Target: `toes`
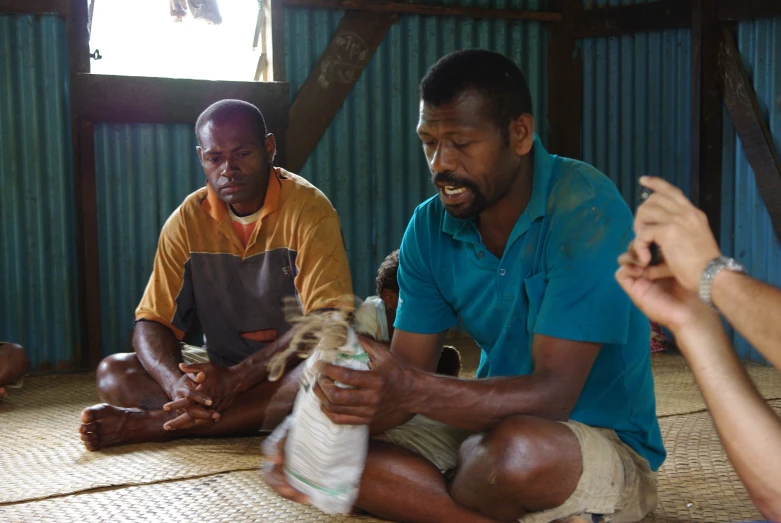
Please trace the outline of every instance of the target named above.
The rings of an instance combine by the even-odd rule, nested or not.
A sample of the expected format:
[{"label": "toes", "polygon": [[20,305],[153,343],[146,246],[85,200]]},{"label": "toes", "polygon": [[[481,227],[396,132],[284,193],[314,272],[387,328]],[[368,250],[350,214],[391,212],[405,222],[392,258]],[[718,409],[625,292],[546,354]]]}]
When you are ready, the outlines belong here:
[{"label": "toes", "polygon": [[84,409],[81,414],[81,420],[83,424],[88,424],[92,422],[93,421],[92,408],[93,407],[89,407]]},{"label": "toes", "polygon": [[81,421],[86,424],[91,423],[102,417],[106,417],[103,413],[113,409],[111,405],[104,403],[96,405],[84,409],[81,414]]},{"label": "toes", "polygon": [[96,433],[89,433],[83,434],[80,437],[84,445],[87,450],[92,451],[99,450],[100,446],[99,438]]},{"label": "toes", "polygon": [[84,434],[92,432],[96,432],[98,428],[98,424],[96,423],[82,423],[79,428],[79,433]]}]

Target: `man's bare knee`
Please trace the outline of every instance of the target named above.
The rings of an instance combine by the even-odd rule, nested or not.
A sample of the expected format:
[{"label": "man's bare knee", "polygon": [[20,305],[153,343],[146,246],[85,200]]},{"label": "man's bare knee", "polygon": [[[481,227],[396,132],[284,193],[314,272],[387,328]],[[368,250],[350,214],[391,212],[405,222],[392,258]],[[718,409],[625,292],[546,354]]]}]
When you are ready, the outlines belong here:
[{"label": "man's bare knee", "polygon": [[0,385],[15,381],[24,375],[29,371],[30,363],[29,359],[22,346],[15,343],[0,343]]},{"label": "man's bare knee", "polygon": [[24,349],[21,345],[14,343],[8,343],[3,346],[8,352],[9,358],[13,365],[22,373],[26,373],[29,371],[30,361]]},{"label": "man's bare knee", "polygon": [[102,360],[97,369],[97,384],[100,398],[103,402],[122,407],[138,407],[137,393],[142,392],[132,385],[138,385],[141,380],[151,380],[134,353],[121,353],[109,356]]},{"label": "man's bare knee", "polygon": [[462,444],[459,455],[459,470],[450,487],[451,494],[459,503],[501,520],[512,520],[520,517],[529,510],[545,510],[562,504],[573,492],[581,473],[582,465],[577,439],[571,431],[563,425],[539,418],[524,416],[516,416],[503,421],[487,434],[471,436]]}]

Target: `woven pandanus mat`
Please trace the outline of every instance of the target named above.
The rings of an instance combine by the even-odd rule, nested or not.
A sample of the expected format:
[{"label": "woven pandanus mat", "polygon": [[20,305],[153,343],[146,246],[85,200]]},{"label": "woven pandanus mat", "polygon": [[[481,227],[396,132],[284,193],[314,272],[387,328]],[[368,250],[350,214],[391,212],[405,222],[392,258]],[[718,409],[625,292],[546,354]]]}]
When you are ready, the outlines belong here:
[{"label": "woven pandanus mat", "polygon": [[[22,390],[13,390],[8,400],[0,403],[0,441],[4,442],[0,456],[0,521],[266,521],[363,521],[355,518],[330,518],[313,509],[290,503],[273,494],[261,481],[256,470],[260,466],[259,438],[205,439],[182,440],[170,443],[132,445],[91,453],[84,450],[77,432],[81,409],[98,402],[93,375],[29,378]],[[758,515],[724,454],[710,418],[682,357],[663,353],[653,357],[658,403],[662,429],[669,456],[659,475],[660,500],[658,509],[646,522],[679,521],[725,522],[758,519]],[[765,397],[781,397],[777,370],[751,365],[747,370]],[[114,486],[126,486],[102,492],[76,493],[86,490]],[[771,401],[775,409],[781,412],[781,401]]]},{"label": "woven pandanus mat", "polygon": [[[721,444],[709,413],[702,412],[670,417],[659,420],[668,454],[667,460],[660,469],[658,478],[659,502],[656,511],[645,519],[644,523],[658,522],[677,523],[722,523],[762,520],[761,515],[754,506],[727,457]],[[767,402],[781,416],[781,399]]]},{"label": "woven pandanus mat", "polygon": [[161,522],[171,523],[216,522],[246,523],[253,522],[300,522],[323,523],[378,522],[382,520],[367,517],[329,516],[314,508],[290,502],[277,495],[264,484],[258,471],[239,471],[198,478],[147,485],[126,487],[102,492],[76,494],[47,500],[0,506],[0,522],[136,522],[140,523]]},{"label": "woven pandanus mat", "polygon": [[[651,356],[655,386],[657,406],[657,414],[660,418],[664,417],[706,411],[706,406],[692,374],[684,359],[681,355],[672,353],[658,353]],[[747,363],[743,366],[762,396],[768,400],[781,398],[781,372],[771,367]]]},{"label": "woven pandanus mat", "polygon": [[7,400],[0,403],[0,503],[46,498],[100,487],[147,484],[168,480],[204,476],[226,471],[257,470],[262,460],[259,447],[260,437],[220,439],[187,439],[170,442],[129,445],[93,452],[85,451],[78,433],[81,409],[98,402],[94,375],[72,375],[26,379],[23,389],[11,391]]},{"label": "woven pandanus mat", "polygon": [[[69,495],[52,499],[0,506],[0,521],[19,522],[123,521],[132,522],[164,521],[169,522],[315,522],[342,523],[380,520],[368,518],[339,516],[329,517],[313,508],[289,502],[275,495],[262,481],[257,471],[240,471],[199,478],[120,488],[107,491]],[[660,422],[670,455],[659,473],[659,503],[655,513],[645,518],[644,523],[725,523],[761,519],[724,454],[709,415],[703,412],[665,418]],[[769,402],[781,414],[781,400]]]}]

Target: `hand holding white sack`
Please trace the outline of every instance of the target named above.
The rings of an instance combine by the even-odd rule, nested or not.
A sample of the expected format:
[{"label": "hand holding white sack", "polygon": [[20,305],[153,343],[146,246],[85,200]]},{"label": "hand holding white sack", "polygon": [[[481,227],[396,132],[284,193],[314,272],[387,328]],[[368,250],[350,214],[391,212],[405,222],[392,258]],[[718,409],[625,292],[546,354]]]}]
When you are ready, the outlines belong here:
[{"label": "hand holding white sack", "polygon": [[313,393],[318,373],[317,368],[320,361],[360,371],[369,370],[369,357],[359,343],[355,331],[345,322],[342,313],[330,313],[323,316],[325,330],[320,332],[320,340],[314,351],[306,360],[300,388],[292,413],[263,443],[263,450],[266,455],[277,454],[276,446],[286,437],[284,453],[284,472],[286,480],[291,487],[308,498],[311,503],[328,514],[348,514],[355,503],[368,449],[369,429],[367,425],[340,425],[333,422],[322,412],[320,399]]}]

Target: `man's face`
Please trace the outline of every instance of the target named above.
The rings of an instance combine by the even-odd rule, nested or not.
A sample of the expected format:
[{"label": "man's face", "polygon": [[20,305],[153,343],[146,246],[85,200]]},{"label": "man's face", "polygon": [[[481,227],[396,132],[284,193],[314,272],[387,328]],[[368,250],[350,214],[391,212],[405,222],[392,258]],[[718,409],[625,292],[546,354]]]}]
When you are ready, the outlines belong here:
[{"label": "man's face", "polygon": [[202,166],[209,184],[223,202],[232,206],[237,213],[246,214],[253,213],[262,208],[269,176],[269,158],[274,156],[275,144],[273,134],[262,138],[253,123],[246,115],[239,114],[223,123],[208,122],[201,131],[200,138],[201,145],[197,148]]},{"label": "man's face", "polygon": [[441,201],[452,216],[463,219],[474,218],[493,205],[508,193],[520,170],[520,153],[527,154],[533,141],[533,121],[529,115],[522,117],[532,122],[531,130],[524,125],[519,135],[517,122],[511,123],[509,147],[505,142],[500,129],[490,115],[488,104],[478,92],[467,91],[448,103],[438,106],[421,102],[420,118],[417,130],[432,174],[432,182],[437,187]]}]

